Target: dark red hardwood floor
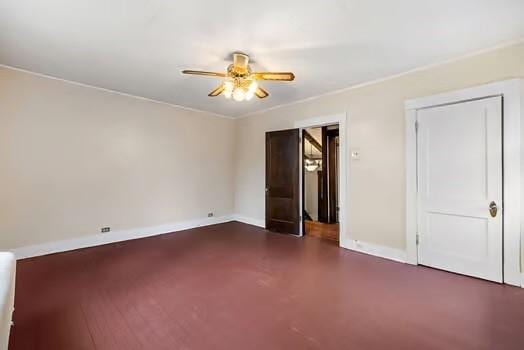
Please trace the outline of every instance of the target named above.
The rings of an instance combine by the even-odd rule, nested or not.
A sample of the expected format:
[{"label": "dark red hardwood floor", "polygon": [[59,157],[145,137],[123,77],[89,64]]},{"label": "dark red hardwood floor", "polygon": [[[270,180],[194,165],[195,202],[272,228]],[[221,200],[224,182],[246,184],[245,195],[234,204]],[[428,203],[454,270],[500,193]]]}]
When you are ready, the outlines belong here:
[{"label": "dark red hardwood floor", "polygon": [[55,350],[110,349],[382,349],[524,349],[524,290],[435,270],[392,262],[339,248],[331,242],[311,237],[299,238],[270,233],[252,226],[233,222],[170,234],[19,261],[18,268],[15,319],[9,350],[51,349]]}]

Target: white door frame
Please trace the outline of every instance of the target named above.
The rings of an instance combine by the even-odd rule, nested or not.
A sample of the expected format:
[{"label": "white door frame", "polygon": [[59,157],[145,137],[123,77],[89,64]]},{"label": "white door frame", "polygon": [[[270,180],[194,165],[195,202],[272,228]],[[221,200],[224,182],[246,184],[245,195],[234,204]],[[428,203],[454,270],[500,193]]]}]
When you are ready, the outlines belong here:
[{"label": "white door frame", "polygon": [[418,110],[431,107],[468,101],[496,96],[503,96],[503,194],[504,198],[503,209],[503,282],[511,285],[522,286],[523,281],[521,275],[521,227],[524,222],[522,208],[521,177],[521,159],[524,154],[521,147],[521,139],[524,115],[524,79],[513,79],[436,95],[409,100],[405,102],[406,116],[406,239],[407,263],[418,264],[417,243],[417,138],[415,126]]},{"label": "white door frame", "polygon": [[[299,129],[301,139],[302,137],[302,130],[307,128],[318,127],[337,124],[339,125],[339,186],[338,190],[339,194],[339,246],[344,247],[344,241],[347,228],[347,205],[348,177],[348,164],[347,153],[348,145],[347,141],[348,125],[349,118],[346,112],[338,114],[318,117],[296,121],[293,126]],[[299,182],[299,190],[300,226],[300,236],[303,236],[303,210],[302,206],[303,202],[302,179],[303,166],[302,162],[303,158],[303,148],[301,144],[299,152],[299,167],[300,171]]]}]

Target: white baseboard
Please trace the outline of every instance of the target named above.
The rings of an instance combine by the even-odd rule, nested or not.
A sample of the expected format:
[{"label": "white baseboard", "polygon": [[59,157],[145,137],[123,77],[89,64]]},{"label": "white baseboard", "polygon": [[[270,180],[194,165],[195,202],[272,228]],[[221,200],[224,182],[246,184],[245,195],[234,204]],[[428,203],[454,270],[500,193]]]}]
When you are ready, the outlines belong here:
[{"label": "white baseboard", "polygon": [[[156,226],[117,231],[104,234],[96,234],[67,240],[57,241],[22,247],[11,250],[15,255],[16,259],[21,259],[68,251],[123,241],[147,237],[221,223],[236,221],[255,226],[265,228],[265,221],[236,214],[225,216],[199,219]],[[363,253],[388,259],[400,262],[406,262],[407,259],[406,252],[401,250],[372,244],[354,240],[344,240],[341,244],[342,247]],[[524,273],[522,279],[524,287]]]},{"label": "white baseboard", "polygon": [[233,216],[223,216],[221,217],[215,217],[199,219],[156,226],[117,231],[101,234],[91,235],[67,240],[57,241],[17,248],[11,250],[15,255],[16,259],[21,259],[68,251],[123,241],[169,233],[199,227],[233,221]]},{"label": "white baseboard", "polygon": [[521,288],[524,288],[524,273],[521,273]]},{"label": "white baseboard", "polygon": [[233,214],[232,216],[232,220],[256,226],[263,228],[265,228],[265,220],[262,220],[244,216],[237,214]]},{"label": "white baseboard", "polygon": [[[399,262],[406,263],[407,261],[407,253],[403,250],[367,243],[360,241],[345,239],[347,240],[341,241],[340,246],[351,250]],[[264,228],[265,228],[265,221],[263,220],[248,217],[237,214],[232,214],[232,220]]]},{"label": "white baseboard", "polygon": [[403,250],[387,247],[350,239],[345,239],[347,240],[341,241],[341,246],[348,249],[359,252],[383,258],[399,262],[406,263],[407,257],[406,252]]}]

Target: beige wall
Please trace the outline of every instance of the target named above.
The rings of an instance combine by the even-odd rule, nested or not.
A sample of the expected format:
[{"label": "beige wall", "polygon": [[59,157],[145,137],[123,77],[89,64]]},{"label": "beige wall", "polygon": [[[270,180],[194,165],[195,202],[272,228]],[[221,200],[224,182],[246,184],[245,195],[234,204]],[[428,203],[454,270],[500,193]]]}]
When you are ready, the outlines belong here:
[{"label": "beige wall", "polygon": [[359,148],[362,159],[349,162],[349,226],[343,237],[405,250],[405,212],[404,101],[409,99],[515,77],[524,77],[524,43],[411,73],[380,82],[261,113],[239,120],[237,126],[235,211],[241,215],[258,219],[264,219],[264,132],[271,130],[292,128],[295,120],[328,115],[347,111],[350,117],[348,133],[349,148]]},{"label": "beige wall", "polygon": [[231,214],[233,209],[234,149],[235,121],[214,116],[41,77],[0,67],[0,250],[94,234],[98,234],[101,227],[110,226],[112,231],[174,223],[185,220],[205,218],[210,211],[218,216]]},{"label": "beige wall", "polygon": [[304,171],[304,202],[305,210],[311,217],[313,221],[318,221],[318,191],[319,193],[318,184],[318,170],[314,171]]},{"label": "beige wall", "polygon": [[348,111],[350,116],[349,147],[360,149],[362,159],[349,163],[349,227],[344,237],[404,250],[404,100],[514,77],[524,77],[524,43],[380,82],[261,113],[236,121],[41,77],[0,67],[0,209],[0,250],[94,234],[103,226],[110,226],[113,231],[166,224],[205,217],[212,210],[216,216],[236,214],[260,220],[264,220],[264,131],[291,128],[296,120]]}]

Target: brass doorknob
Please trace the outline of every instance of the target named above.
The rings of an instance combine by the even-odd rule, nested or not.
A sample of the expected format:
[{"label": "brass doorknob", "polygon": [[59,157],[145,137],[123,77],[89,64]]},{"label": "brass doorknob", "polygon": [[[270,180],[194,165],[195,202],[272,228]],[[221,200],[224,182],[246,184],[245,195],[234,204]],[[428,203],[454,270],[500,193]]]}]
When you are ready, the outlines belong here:
[{"label": "brass doorknob", "polygon": [[493,217],[496,217],[497,215],[498,209],[497,205],[495,201],[492,201],[489,206],[490,215]]}]

